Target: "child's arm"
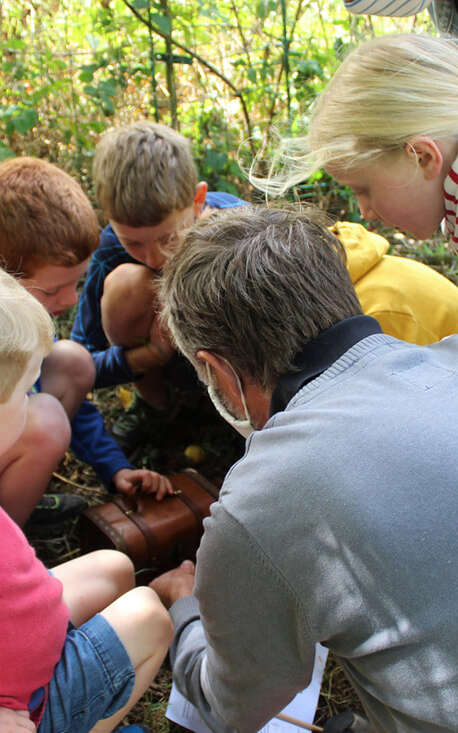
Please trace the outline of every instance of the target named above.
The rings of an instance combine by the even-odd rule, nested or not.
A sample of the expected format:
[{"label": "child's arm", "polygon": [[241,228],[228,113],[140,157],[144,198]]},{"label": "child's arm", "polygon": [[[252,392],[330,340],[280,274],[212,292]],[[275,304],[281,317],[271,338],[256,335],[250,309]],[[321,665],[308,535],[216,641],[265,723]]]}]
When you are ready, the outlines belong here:
[{"label": "child's arm", "polygon": [[[23,711],[27,710],[33,693],[47,686],[52,676],[56,664],[60,658],[67,631],[69,612],[62,598],[62,585],[57,579],[51,576],[30,545],[23,533],[4,510],[0,508],[0,536],[2,541],[0,556],[0,707]],[[8,713],[2,712],[4,718]]]},{"label": "child's arm", "polygon": [[36,726],[30,719],[29,711],[23,710],[19,711],[0,707],[0,730],[3,733],[22,733],[25,731],[29,731],[33,732],[36,731]]},{"label": "child's arm", "polygon": [[126,457],[113,438],[107,433],[102,416],[94,404],[85,399],[71,424],[72,430],[72,438],[70,447],[78,458],[92,466],[100,478],[107,487],[123,493],[130,494],[134,493],[138,490],[148,493],[157,493],[157,498],[161,499],[167,492],[172,494],[173,490],[168,480],[163,476],[147,469],[135,469]]},{"label": "child's arm", "polygon": [[404,0],[392,0],[388,3],[384,0],[345,0],[345,8],[350,12],[356,14],[367,14],[385,16],[401,17],[414,15],[420,12],[430,4],[432,0],[408,0],[408,3]]}]

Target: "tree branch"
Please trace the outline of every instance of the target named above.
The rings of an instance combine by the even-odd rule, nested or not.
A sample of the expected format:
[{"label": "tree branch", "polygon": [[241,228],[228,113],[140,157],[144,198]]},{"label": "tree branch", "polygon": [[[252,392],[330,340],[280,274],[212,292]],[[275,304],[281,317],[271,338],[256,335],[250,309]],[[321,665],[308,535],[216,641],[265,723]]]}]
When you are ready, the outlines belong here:
[{"label": "tree branch", "polygon": [[173,45],[178,48],[190,56],[207,69],[211,73],[215,75],[219,78],[230,88],[233,93],[240,101],[245,120],[250,148],[253,155],[255,155],[255,150],[252,138],[252,126],[245,100],[241,91],[237,89],[233,83],[212,64],[196,53],[174,39],[170,39],[169,35],[164,33],[158,28],[149,23],[128,0],[123,0],[123,2],[139,21],[148,27],[165,40],[171,40]]}]

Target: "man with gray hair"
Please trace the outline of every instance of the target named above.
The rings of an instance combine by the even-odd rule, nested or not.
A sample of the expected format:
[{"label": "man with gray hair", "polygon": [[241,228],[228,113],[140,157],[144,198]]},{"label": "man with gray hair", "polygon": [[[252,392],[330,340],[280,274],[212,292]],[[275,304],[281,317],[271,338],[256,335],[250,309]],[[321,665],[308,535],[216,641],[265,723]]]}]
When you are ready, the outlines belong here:
[{"label": "man with gray hair", "polygon": [[176,633],[170,658],[177,687],[196,705],[211,731],[256,732],[310,682],[316,641],[323,643],[337,657],[359,695],[374,732],[430,733],[456,730],[458,715],[458,556],[457,549],[458,335],[429,346],[415,346],[384,335],[375,319],[362,315],[337,238],[301,211],[247,206],[200,220],[165,267],[162,289],[163,316],[178,346],[196,368],[218,410],[248,438],[244,457],[230,469],[206,525],[195,568],[189,561],[151,583],[171,611]]}]

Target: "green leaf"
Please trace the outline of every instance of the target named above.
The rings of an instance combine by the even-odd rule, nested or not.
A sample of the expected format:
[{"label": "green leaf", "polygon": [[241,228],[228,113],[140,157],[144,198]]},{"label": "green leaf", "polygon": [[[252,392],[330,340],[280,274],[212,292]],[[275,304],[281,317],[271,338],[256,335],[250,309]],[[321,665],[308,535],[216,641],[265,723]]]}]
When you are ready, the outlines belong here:
[{"label": "green leaf", "polygon": [[309,79],[316,77],[323,78],[324,74],[323,69],[321,65],[317,60],[313,59],[306,59],[308,60],[301,59],[298,63],[296,69],[298,73],[302,78]]},{"label": "green leaf", "polygon": [[164,16],[157,13],[151,14],[151,19],[152,23],[156,25],[165,35],[169,35],[171,30],[171,23],[169,18]]},{"label": "green leaf", "polygon": [[221,191],[229,193],[239,198],[240,193],[236,186],[233,183],[222,178],[219,178],[218,186],[217,187],[218,191]]},{"label": "green leaf", "polygon": [[149,0],[132,0],[131,4],[136,10],[140,10],[145,9],[149,7]]},{"label": "green leaf", "polygon": [[244,174],[243,173],[237,161],[233,160],[232,159],[229,163],[228,170],[229,174],[235,177],[242,178]]},{"label": "green leaf", "polygon": [[83,65],[80,72],[79,79],[84,82],[89,82],[93,80],[94,73],[102,66],[106,65],[103,58],[99,63],[87,64]]},{"label": "green leaf", "polygon": [[106,116],[110,116],[114,115],[115,111],[115,107],[111,99],[106,99],[102,100],[104,101],[102,109],[104,115]]},{"label": "green leaf", "polygon": [[250,67],[247,72],[248,79],[254,84],[257,80],[257,76],[256,69],[255,69],[252,67]]},{"label": "green leaf", "polygon": [[103,96],[114,97],[117,92],[117,81],[113,78],[105,80],[100,81],[99,86],[99,95]]},{"label": "green leaf", "polygon": [[93,80],[93,72],[86,70],[87,71],[82,71],[79,76],[79,79],[83,82],[89,82]]},{"label": "green leaf", "polygon": [[3,161],[9,158],[15,157],[15,153],[11,150],[1,142],[0,143],[0,161]]},{"label": "green leaf", "polygon": [[20,50],[24,50],[27,48],[27,44],[24,42],[18,39],[9,39],[7,43],[7,48],[9,49]]},{"label": "green leaf", "polygon": [[20,114],[12,119],[12,122],[16,131],[22,134],[26,133],[35,126],[38,120],[37,112],[33,109],[24,109]]},{"label": "green leaf", "polygon": [[91,85],[85,85],[83,89],[84,93],[92,97],[97,98],[99,97],[99,92],[97,88]]},{"label": "green leaf", "polygon": [[216,150],[211,149],[206,152],[203,162],[206,170],[210,173],[212,172],[215,173],[221,172],[225,168],[228,159],[227,154]]},{"label": "green leaf", "polygon": [[88,123],[88,127],[93,130],[97,133],[102,133],[105,128],[105,124],[99,121],[91,121]]}]

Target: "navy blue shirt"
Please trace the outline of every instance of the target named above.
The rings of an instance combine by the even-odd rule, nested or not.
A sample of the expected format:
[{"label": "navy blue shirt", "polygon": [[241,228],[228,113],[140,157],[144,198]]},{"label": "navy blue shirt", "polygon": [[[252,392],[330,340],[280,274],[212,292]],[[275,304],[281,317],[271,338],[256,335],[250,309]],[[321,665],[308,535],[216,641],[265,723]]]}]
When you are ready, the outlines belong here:
[{"label": "navy blue shirt", "polygon": [[[92,466],[98,476],[111,492],[115,490],[112,480],[115,473],[124,468],[134,468],[116,442],[106,430],[103,417],[94,404],[85,398],[71,423],[71,437],[70,448],[78,459]],[[34,384],[34,391],[41,392],[41,377]]]}]

